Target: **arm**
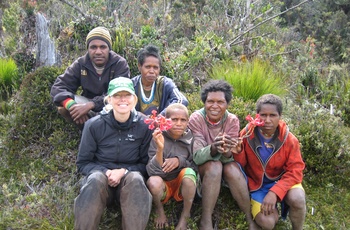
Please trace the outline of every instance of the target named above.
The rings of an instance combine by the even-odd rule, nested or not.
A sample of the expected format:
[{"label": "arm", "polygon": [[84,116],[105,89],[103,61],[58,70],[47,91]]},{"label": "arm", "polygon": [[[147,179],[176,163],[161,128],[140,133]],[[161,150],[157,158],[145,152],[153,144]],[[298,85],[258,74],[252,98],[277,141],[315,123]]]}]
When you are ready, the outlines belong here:
[{"label": "arm", "polygon": [[97,150],[97,146],[98,144],[95,139],[93,130],[91,126],[92,123],[90,119],[85,125],[82,135],[76,164],[77,164],[78,172],[84,174],[82,175],[87,175],[93,170],[95,170],[102,171],[104,174],[107,170],[107,168],[103,166],[96,163],[95,160],[95,155]]},{"label": "arm", "polygon": [[163,165],[163,160],[164,142],[164,138],[162,132],[159,128],[156,128],[153,133],[153,139],[156,145],[156,153],[155,158],[159,165]]},{"label": "arm", "polygon": [[80,85],[80,65],[77,59],[72,65],[67,68],[64,73],[57,78],[51,88],[51,90],[50,94],[52,98],[55,105],[58,106],[62,106],[62,103],[65,99],[70,98],[74,100],[74,95]]},{"label": "arm", "polygon": [[180,103],[186,106],[188,105],[188,101],[186,97],[181,93],[173,81],[169,78],[164,78],[164,88],[161,102],[160,109],[161,110],[160,114],[165,115],[165,110],[168,105],[175,103]]}]

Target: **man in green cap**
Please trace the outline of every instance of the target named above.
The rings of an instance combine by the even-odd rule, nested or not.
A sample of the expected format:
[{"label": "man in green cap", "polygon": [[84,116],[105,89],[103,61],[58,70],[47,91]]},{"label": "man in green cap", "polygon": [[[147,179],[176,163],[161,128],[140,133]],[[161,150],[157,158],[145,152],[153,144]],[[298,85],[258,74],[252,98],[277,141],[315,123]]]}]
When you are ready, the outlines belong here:
[{"label": "man in green cap", "polygon": [[[82,128],[87,120],[102,110],[103,106],[103,99],[106,95],[107,91],[108,83],[113,79],[121,76],[130,78],[130,69],[125,59],[111,50],[112,42],[109,31],[103,27],[96,27],[88,33],[86,39],[87,53],[83,56],[75,60],[66,70],[62,75],[58,76],[51,89],[51,96],[55,105],[58,107],[58,112],[68,121],[72,121]],[[77,91],[80,86],[83,89],[81,95],[76,95]]]}]

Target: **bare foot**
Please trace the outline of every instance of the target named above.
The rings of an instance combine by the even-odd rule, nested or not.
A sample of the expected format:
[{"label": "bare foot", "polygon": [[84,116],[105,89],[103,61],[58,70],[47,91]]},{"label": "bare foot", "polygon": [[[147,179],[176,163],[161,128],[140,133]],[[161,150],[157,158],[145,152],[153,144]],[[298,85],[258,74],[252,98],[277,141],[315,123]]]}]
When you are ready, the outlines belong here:
[{"label": "bare foot", "polygon": [[210,218],[207,219],[202,217],[200,223],[200,225],[199,229],[202,230],[213,230],[213,228],[212,219]]},{"label": "bare foot", "polygon": [[156,210],[157,215],[155,219],[155,224],[157,229],[162,229],[166,227],[168,227],[168,221],[163,208],[162,206],[160,209]]},{"label": "bare foot", "polygon": [[181,216],[179,221],[175,229],[176,230],[186,230],[187,228],[187,218]]}]

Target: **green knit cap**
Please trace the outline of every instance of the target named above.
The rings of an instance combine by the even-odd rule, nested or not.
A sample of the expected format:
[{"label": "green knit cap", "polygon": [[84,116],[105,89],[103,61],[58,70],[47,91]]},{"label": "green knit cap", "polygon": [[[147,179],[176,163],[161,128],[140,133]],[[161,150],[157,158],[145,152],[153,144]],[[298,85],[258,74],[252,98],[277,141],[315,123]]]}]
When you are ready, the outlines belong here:
[{"label": "green knit cap", "polygon": [[109,31],[104,27],[97,27],[93,29],[88,33],[88,34],[86,38],[86,45],[88,49],[89,45],[89,44],[92,40],[97,39],[104,41],[108,44],[109,49],[111,50],[112,44],[112,40]]}]

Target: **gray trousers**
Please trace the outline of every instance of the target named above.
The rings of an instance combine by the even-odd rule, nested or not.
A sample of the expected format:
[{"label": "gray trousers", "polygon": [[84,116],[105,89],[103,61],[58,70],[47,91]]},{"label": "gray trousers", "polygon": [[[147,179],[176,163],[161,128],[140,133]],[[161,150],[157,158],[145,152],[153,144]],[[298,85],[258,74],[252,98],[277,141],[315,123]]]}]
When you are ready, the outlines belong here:
[{"label": "gray trousers", "polygon": [[107,205],[112,205],[116,203],[120,205],[122,216],[122,229],[127,230],[141,230],[146,229],[152,205],[152,197],[144,182],[143,176],[138,172],[129,172],[122,178],[120,184],[115,188],[108,186],[107,176],[97,170],[85,178],[79,195],[75,199],[74,203],[75,227],[76,230],[97,230],[102,215]]}]

